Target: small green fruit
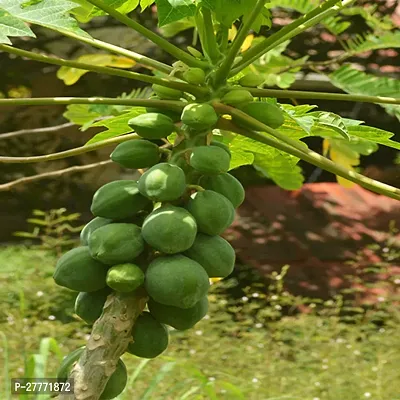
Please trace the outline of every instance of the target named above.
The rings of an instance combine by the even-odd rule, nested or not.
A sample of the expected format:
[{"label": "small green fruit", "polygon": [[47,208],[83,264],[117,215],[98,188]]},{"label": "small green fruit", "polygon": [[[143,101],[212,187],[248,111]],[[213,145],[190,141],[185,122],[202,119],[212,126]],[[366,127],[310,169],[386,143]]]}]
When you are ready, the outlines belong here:
[{"label": "small green fruit", "polygon": [[147,114],[142,114],[133,118],[128,121],[128,125],[140,136],[146,139],[152,140],[165,138],[171,134],[175,130],[175,126],[172,119],[167,116],[163,114],[157,113],[145,113]]},{"label": "small green fruit", "polygon": [[249,73],[245,75],[238,81],[241,86],[250,87],[255,87],[259,86],[264,83],[265,79],[263,76],[253,73]]},{"label": "small green fruit", "polygon": [[218,121],[218,116],[214,109],[211,105],[205,103],[203,104],[190,104],[185,107],[182,113],[181,118],[182,122],[191,128],[200,131],[212,128]]},{"label": "small green fruit", "polygon": [[234,106],[243,105],[244,105],[253,101],[254,100],[252,95],[249,91],[242,89],[234,89],[225,94],[221,99],[223,103]]},{"label": "small green fruit", "polygon": [[178,100],[183,96],[183,92],[178,90],[166,87],[161,85],[153,84],[152,86],[153,90],[161,99],[168,100]]},{"label": "small green fruit", "polygon": [[191,84],[197,85],[201,85],[205,83],[205,80],[206,76],[204,71],[200,68],[190,68],[182,74],[185,81]]},{"label": "small green fruit", "polygon": [[200,146],[194,148],[191,154],[190,159],[190,164],[195,170],[204,174],[215,175],[225,173],[229,170],[230,162],[230,156],[225,150],[220,147],[214,146]]},{"label": "small green fruit", "polygon": [[144,274],[140,267],[135,264],[126,263],[113,266],[108,271],[106,281],[108,286],[118,292],[131,292],[135,290],[144,283]]}]

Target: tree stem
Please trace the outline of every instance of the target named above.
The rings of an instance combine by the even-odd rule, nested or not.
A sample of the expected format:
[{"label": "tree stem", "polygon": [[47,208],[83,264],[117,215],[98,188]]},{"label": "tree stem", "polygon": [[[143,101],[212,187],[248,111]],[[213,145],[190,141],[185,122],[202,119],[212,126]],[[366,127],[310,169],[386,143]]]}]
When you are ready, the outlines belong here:
[{"label": "tree stem", "polygon": [[236,57],[240,50],[240,49],[244,42],[253,23],[259,15],[265,5],[266,0],[258,0],[258,1],[245,23],[241,27],[238,33],[229,50],[226,58],[219,69],[217,70],[216,75],[215,82],[216,86],[220,85],[229,75],[232,66]]},{"label": "tree stem", "polygon": [[[237,67],[233,69],[230,75],[231,77],[235,75],[258,59],[263,55],[280,44],[288,40],[311,27],[317,24],[326,17],[336,13],[341,9],[336,6],[338,0],[328,0],[310,12],[299,18],[262,41],[262,42],[245,52],[243,56],[243,60],[239,63]],[[355,0],[344,0],[343,7],[353,2]]]},{"label": "tree stem", "polygon": [[119,76],[126,78],[140,81],[151,84],[159,84],[171,88],[191,93],[198,96],[207,93],[207,89],[184,83],[142,74],[130,71],[120,70],[121,69],[93,65],[59,58],[51,57],[20,49],[5,45],[0,45],[0,49],[9,53],[28,58],[37,61],[55,65],[64,66],[105,74]]},{"label": "tree stem", "polygon": [[113,17],[127,26],[133,29],[141,34],[150,40],[158,46],[179,60],[183,61],[188,65],[194,67],[204,67],[206,63],[195,58],[188,53],[180,49],[162,37],[153,32],[127,16],[122,14],[116,10],[111,6],[106,4],[100,0],[86,0]]},{"label": "tree stem", "polygon": [[[222,121],[223,129],[229,130],[257,141],[268,145],[297,157],[327,171],[344,178],[377,193],[390,197],[400,201],[400,189],[394,187],[364,176],[341,166],[313,151],[307,148],[304,143],[292,139],[262,123],[241,111],[229,106],[215,102],[213,105],[217,111],[223,114],[229,114],[242,124],[253,128],[255,130],[247,130],[239,128],[233,123],[229,121]],[[271,135],[271,137],[259,132],[265,132]]]},{"label": "tree stem", "polygon": [[254,97],[272,97],[279,98],[302,99],[317,99],[328,100],[347,101],[362,102],[373,103],[396,104],[400,105],[400,98],[376,96],[354,95],[350,94],[328,93],[323,92],[301,91],[267,89],[245,88],[247,90],[251,92]]},{"label": "tree stem", "polygon": [[94,47],[102,49],[128,58],[133,60],[142,65],[150,69],[154,69],[164,73],[168,74],[172,71],[172,67],[168,65],[140,54],[112,44],[93,38],[78,35],[72,32],[68,31],[59,31],[64,35],[90,45]]},{"label": "tree stem", "polygon": [[123,355],[132,339],[132,330],[136,320],[143,310],[147,301],[147,296],[141,291],[134,291],[136,292],[125,294],[113,294],[109,296],[105,303],[101,317],[97,320],[93,326],[91,334],[81,357],[72,370],[69,378],[74,380],[74,394],[63,395],[59,396],[59,400],[98,400],[100,397],[110,377],[115,370],[120,357]]}]

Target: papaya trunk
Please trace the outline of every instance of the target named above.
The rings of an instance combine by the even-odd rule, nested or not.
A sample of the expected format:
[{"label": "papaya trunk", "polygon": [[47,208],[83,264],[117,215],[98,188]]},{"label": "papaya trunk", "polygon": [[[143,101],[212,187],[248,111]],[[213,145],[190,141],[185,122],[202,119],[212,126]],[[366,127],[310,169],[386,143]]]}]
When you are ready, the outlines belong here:
[{"label": "papaya trunk", "polygon": [[74,367],[69,377],[74,380],[74,394],[62,395],[57,398],[60,400],[98,400],[104,390],[108,380],[115,370],[118,362],[132,340],[131,332],[137,318],[144,309],[147,299],[146,294],[141,291],[126,294],[120,293],[110,295],[105,303],[102,315],[95,323],[85,349],[81,357]]}]

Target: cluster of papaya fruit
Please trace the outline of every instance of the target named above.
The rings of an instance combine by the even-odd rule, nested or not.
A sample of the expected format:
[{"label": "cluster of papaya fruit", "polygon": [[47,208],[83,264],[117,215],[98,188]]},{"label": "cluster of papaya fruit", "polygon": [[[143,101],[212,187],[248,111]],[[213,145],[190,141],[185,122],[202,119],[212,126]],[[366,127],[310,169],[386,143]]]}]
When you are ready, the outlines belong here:
[{"label": "cluster of papaya fruit", "polygon": [[[80,236],[81,246],[69,251],[58,260],[53,277],[58,285],[80,292],[75,303],[75,313],[90,325],[101,316],[106,299],[112,292],[129,293],[138,290],[145,291],[148,297],[147,308],[135,322],[127,352],[142,358],[154,358],[164,352],[169,342],[168,325],[178,330],[190,329],[205,316],[208,310],[208,291],[211,278],[224,278],[232,272],[235,264],[235,251],[221,235],[233,222],[236,208],[244,201],[245,193],[241,183],[228,172],[231,160],[230,148],[211,134],[219,118],[211,103],[190,103],[185,106],[182,113],[153,108],[129,121],[130,126],[140,138],[120,143],[111,154],[111,159],[124,168],[146,170],[138,180],[118,180],[105,184],[94,194],[91,211],[95,218],[84,227]],[[271,126],[281,125],[283,117],[278,107],[264,102],[255,102],[249,92],[239,87],[226,92],[221,101],[239,108]],[[126,369],[121,359],[100,399],[113,399],[126,385]],[[80,347],[65,358],[60,368],[59,377],[66,378],[84,349]],[[153,90],[159,99],[181,99],[184,94],[177,90],[153,84]],[[203,70],[191,68],[183,76],[191,84],[203,85],[205,77]],[[164,150],[161,146],[174,131],[183,137],[172,150]]]}]

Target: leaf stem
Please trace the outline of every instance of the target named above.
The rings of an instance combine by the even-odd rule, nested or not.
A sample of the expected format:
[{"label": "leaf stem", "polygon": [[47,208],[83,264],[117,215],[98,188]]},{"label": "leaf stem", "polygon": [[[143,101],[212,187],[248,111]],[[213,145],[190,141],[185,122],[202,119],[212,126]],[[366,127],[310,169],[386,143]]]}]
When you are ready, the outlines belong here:
[{"label": "leaf stem", "polygon": [[188,65],[194,67],[204,67],[207,63],[196,59],[188,53],[180,49],[162,37],[153,32],[127,16],[121,13],[116,10],[111,6],[106,4],[101,0],[86,0],[90,3],[94,5],[124,24],[138,32],[147,38],[161,48],[179,60],[183,61]]},{"label": "leaf stem", "polygon": [[70,31],[58,31],[66,36],[101,49],[126,57],[135,61],[139,64],[152,70],[157,70],[164,73],[168,74],[174,69],[168,65],[140,54],[124,48],[119,46],[114,45],[94,38],[86,37],[76,34]]},{"label": "leaf stem", "polygon": [[221,54],[219,49],[214,31],[214,28],[211,11],[207,8],[203,7],[201,11],[203,17],[204,25],[204,39],[205,43],[203,43],[205,48],[203,48],[204,54],[208,55],[212,63],[215,64],[219,61]]},{"label": "leaf stem", "polygon": [[396,104],[400,105],[400,98],[376,96],[355,95],[349,94],[329,93],[323,92],[301,91],[266,89],[244,88],[249,91],[256,97],[272,97],[279,98],[302,99],[317,99],[328,100],[347,101],[362,102],[373,103]]},{"label": "leaf stem", "polygon": [[129,140],[136,139],[141,139],[138,135],[134,133],[116,137],[92,144],[87,145],[68,150],[55,153],[48,154],[40,156],[20,157],[10,157],[0,156],[0,163],[17,163],[22,164],[29,163],[44,162],[57,160],[75,156],[97,150],[101,148],[106,147],[124,142]]},{"label": "leaf stem", "polygon": [[[336,6],[339,0],[328,0],[308,13],[297,19],[288,25],[284,27],[244,53],[242,61],[232,70],[230,76],[233,76],[237,74],[243,69],[254,62],[266,53],[280,44],[317,24],[323,19],[338,12],[341,7]],[[343,7],[353,2],[355,0],[345,0],[342,5]]]},{"label": "leaf stem", "polygon": [[186,104],[179,101],[147,99],[128,99],[96,97],[53,97],[49,98],[22,98],[0,99],[0,106],[5,106],[24,105],[28,106],[47,105],[59,105],[82,104],[97,104],[118,105],[122,105],[142,107],[152,107],[165,109],[179,112],[182,111]]},{"label": "leaf stem", "polygon": [[[325,157],[307,148],[305,144],[299,141],[294,140],[286,136],[253,118],[243,112],[232,107],[215,102],[213,105],[218,112],[225,114],[229,114],[241,123],[254,129],[250,130],[238,128],[234,123],[227,121],[226,128],[230,127],[231,130],[242,135],[262,143],[266,144],[295,156],[327,171],[344,178],[377,193],[382,194],[400,201],[400,189],[394,187],[372,179],[338,165]],[[271,135],[271,137],[259,132],[265,132]]]},{"label": "leaf stem", "polygon": [[184,83],[142,74],[136,72],[121,70],[120,69],[93,65],[59,58],[51,57],[5,45],[0,45],[0,50],[23,57],[25,57],[37,61],[55,65],[71,67],[94,72],[117,76],[140,81],[151,84],[159,84],[171,88],[191,93],[198,96],[206,94],[208,90],[197,86]]},{"label": "leaf stem", "polygon": [[259,15],[265,5],[266,0],[258,0],[255,6],[245,23],[243,23],[235,39],[232,44],[224,61],[220,67],[216,72],[215,83],[217,87],[223,83],[229,75],[231,69],[235,59],[239,52],[250,30],[253,23]]}]

